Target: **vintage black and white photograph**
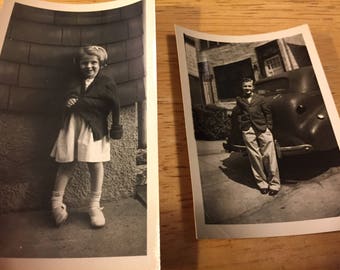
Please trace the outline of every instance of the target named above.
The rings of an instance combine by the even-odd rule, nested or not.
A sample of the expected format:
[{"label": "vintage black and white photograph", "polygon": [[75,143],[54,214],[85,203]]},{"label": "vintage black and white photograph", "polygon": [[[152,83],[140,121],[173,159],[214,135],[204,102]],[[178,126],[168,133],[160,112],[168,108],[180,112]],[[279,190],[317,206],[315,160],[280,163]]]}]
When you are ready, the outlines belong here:
[{"label": "vintage black and white photograph", "polygon": [[339,138],[339,117],[308,26],[302,25],[291,29],[257,35],[241,36],[219,36],[197,32],[176,26],[176,33],[189,155],[194,201],[196,225],[198,238],[230,238],[259,237],[302,234],[331,231],[340,229],[340,208],[338,199],[340,194],[340,165]]},{"label": "vintage black and white photograph", "polygon": [[36,269],[72,269],[82,263],[82,270],[97,267],[101,269],[137,269],[158,269],[159,265],[157,145],[157,101],[155,55],[155,25],[154,2],[133,0],[81,5],[22,0],[5,2],[1,14],[0,97],[0,173],[0,269],[20,269],[32,266]]}]

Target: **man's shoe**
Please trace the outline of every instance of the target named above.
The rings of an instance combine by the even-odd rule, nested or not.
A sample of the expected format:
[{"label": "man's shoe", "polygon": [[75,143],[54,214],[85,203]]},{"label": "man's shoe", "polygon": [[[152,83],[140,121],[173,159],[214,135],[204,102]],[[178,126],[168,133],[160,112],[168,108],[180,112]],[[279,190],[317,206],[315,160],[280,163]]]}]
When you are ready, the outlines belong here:
[{"label": "man's shoe", "polygon": [[260,188],[260,190],[261,194],[265,194],[264,195],[268,193],[268,189],[266,188]]},{"label": "man's shoe", "polygon": [[279,190],[269,190],[269,194],[270,196],[274,196],[278,194]]}]

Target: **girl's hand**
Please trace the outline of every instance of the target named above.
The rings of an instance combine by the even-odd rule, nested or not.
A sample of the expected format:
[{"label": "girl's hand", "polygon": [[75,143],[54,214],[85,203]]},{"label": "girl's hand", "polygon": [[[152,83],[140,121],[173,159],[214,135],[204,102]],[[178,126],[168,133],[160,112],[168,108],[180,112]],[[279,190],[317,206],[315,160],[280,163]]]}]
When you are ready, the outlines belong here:
[{"label": "girl's hand", "polygon": [[73,107],[74,103],[75,105],[78,100],[77,98],[70,98],[66,103],[66,107],[70,108],[72,105]]}]

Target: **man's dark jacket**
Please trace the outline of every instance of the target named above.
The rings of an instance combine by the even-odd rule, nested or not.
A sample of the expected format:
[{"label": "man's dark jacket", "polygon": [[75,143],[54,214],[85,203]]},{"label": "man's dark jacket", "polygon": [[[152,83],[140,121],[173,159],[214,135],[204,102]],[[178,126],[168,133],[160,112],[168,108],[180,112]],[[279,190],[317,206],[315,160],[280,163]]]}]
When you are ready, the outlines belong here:
[{"label": "man's dark jacket", "polygon": [[122,128],[120,124],[120,104],[116,84],[109,78],[99,73],[94,80],[88,87],[86,92],[84,82],[79,81],[75,83],[66,94],[65,102],[71,98],[76,98],[77,102],[69,108],[66,108],[64,112],[64,120],[68,121],[71,114],[74,113],[82,117],[92,130],[94,141],[99,140],[108,134],[108,121],[107,119],[111,110],[112,114],[112,123],[110,133],[110,137],[114,139],[119,139],[122,135]]},{"label": "man's dark jacket", "polygon": [[254,93],[253,92],[252,97],[250,102],[248,102],[247,98],[243,97],[236,97],[237,104],[233,111],[232,116],[233,118],[237,118],[237,122],[239,123],[240,130],[245,131],[252,127],[255,132],[261,133],[265,132],[266,128],[272,129],[272,116],[270,107],[265,101],[264,97]]}]

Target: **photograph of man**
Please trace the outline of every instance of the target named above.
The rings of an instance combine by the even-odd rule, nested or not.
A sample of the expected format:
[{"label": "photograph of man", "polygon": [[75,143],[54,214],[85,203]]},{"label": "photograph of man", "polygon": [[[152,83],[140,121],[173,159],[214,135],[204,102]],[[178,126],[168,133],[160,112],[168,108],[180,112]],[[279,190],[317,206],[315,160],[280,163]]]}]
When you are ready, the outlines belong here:
[{"label": "photograph of man", "polygon": [[244,78],[242,81],[242,96],[236,98],[237,104],[232,113],[233,123],[238,123],[247,151],[253,175],[259,189],[262,194],[268,194],[272,196],[276,195],[280,189],[280,179],[275,148],[275,144],[271,130],[273,125],[272,120],[271,108],[266,102],[263,96],[254,93],[254,81],[250,78]]}]

